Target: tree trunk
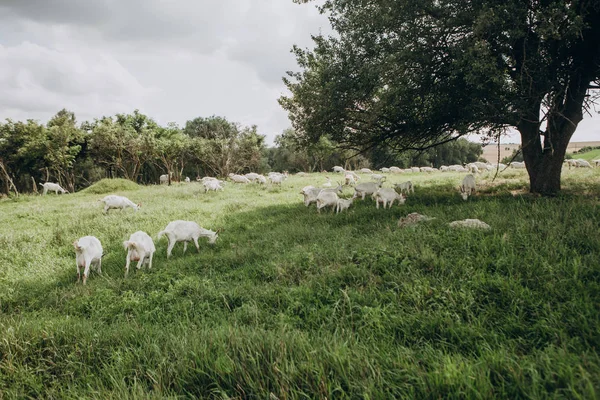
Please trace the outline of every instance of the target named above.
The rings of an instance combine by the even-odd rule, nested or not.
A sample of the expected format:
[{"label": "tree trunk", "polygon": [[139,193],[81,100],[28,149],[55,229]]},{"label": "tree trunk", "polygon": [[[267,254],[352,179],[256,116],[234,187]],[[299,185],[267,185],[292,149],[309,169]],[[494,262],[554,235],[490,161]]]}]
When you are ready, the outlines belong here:
[{"label": "tree trunk", "polygon": [[522,148],[524,161],[529,175],[530,183],[530,192],[540,194],[544,196],[555,196],[561,191],[561,177],[562,167],[569,141],[575,129],[571,124],[562,126],[560,130],[550,128],[545,132],[543,148],[537,123],[522,123],[519,127],[522,139]]}]

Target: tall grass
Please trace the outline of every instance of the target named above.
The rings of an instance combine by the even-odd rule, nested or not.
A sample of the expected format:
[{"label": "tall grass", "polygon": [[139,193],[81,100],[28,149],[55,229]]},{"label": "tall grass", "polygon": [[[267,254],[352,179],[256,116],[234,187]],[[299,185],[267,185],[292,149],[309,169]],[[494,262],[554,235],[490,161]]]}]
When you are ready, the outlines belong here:
[{"label": "tall grass", "polygon": [[[300,188],[325,181],[320,173],[304,178],[292,177],[279,188],[228,184],[225,191],[204,193],[199,184],[129,188],[102,182],[103,188],[144,204],[138,213],[128,210],[104,215],[94,190],[69,195],[25,196],[0,203],[0,398],[103,398],[224,397],[293,398],[492,398],[595,398],[600,390],[600,294],[599,173],[595,171],[564,171],[564,193],[553,200],[522,195],[526,186],[524,171],[506,171],[492,182],[492,174],[478,177],[480,193],[464,203],[456,190],[462,174],[392,176],[391,183],[412,179],[417,191],[403,206],[378,211],[371,200],[357,201],[347,214],[320,213],[301,204]],[[125,252],[120,244],[135,230],[144,230],[153,237],[172,219],[193,219],[206,228],[224,228],[214,248],[201,241],[200,253],[193,246],[184,254],[180,243],[166,261],[166,241],[158,242],[153,269],[136,271],[124,279]],[[99,237],[105,249],[102,275],[92,273],[87,286],[77,285],[72,241],[88,233]],[[492,226],[492,231],[450,230],[447,221],[478,217]],[[415,211],[437,219],[412,228],[397,228],[397,219]]]}]

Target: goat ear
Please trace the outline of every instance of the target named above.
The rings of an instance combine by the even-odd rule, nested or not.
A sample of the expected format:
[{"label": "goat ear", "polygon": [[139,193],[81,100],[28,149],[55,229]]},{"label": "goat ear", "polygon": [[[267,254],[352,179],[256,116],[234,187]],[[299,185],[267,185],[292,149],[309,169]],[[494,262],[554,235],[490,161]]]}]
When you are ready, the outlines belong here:
[{"label": "goat ear", "polygon": [[223,230],[222,226],[220,229],[219,227],[215,233],[218,234],[223,231]]},{"label": "goat ear", "polygon": [[138,203],[137,205],[138,207],[142,207],[142,203]]},{"label": "goat ear", "polygon": [[76,240],[72,243],[75,249],[79,249],[78,242],[78,240]]}]

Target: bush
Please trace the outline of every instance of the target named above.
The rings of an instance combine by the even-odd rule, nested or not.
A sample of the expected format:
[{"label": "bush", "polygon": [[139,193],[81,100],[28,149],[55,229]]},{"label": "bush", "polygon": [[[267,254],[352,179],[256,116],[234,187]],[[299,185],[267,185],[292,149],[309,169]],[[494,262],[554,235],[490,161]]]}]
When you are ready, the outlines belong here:
[{"label": "bush", "polygon": [[523,156],[521,149],[516,149],[518,150],[513,150],[513,153],[509,156],[503,158],[501,162],[501,163],[505,164],[509,164],[511,162],[520,162],[524,161]]},{"label": "bush", "polygon": [[136,183],[126,179],[117,178],[115,179],[103,179],[99,181],[87,188],[80,192],[91,194],[100,194],[109,193],[117,191],[123,191],[136,190],[140,188]]}]

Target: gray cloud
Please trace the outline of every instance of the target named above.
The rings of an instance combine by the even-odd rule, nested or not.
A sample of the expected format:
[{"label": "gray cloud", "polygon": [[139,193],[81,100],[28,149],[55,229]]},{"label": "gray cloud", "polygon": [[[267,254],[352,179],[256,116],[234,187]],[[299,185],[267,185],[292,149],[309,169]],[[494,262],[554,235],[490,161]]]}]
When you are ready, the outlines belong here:
[{"label": "gray cloud", "polygon": [[[89,2],[74,0],[39,1],[34,0],[8,0],[0,3],[0,118],[46,120],[64,106],[75,112],[79,120],[90,119],[120,112],[131,112],[136,108],[163,123],[174,121],[182,125],[188,120],[200,116],[220,115],[245,125],[257,124],[260,132],[271,140],[290,124],[276,100],[287,91],[281,80],[287,70],[299,70],[290,51],[293,44],[303,47],[313,46],[309,35],[330,32],[328,20],[316,11],[315,6],[323,0],[303,5],[294,4],[291,0],[223,0],[217,1],[165,0],[100,0]],[[594,140],[599,133],[597,125],[583,120],[574,140]],[[587,135],[585,139],[578,139],[583,132]]]}]

